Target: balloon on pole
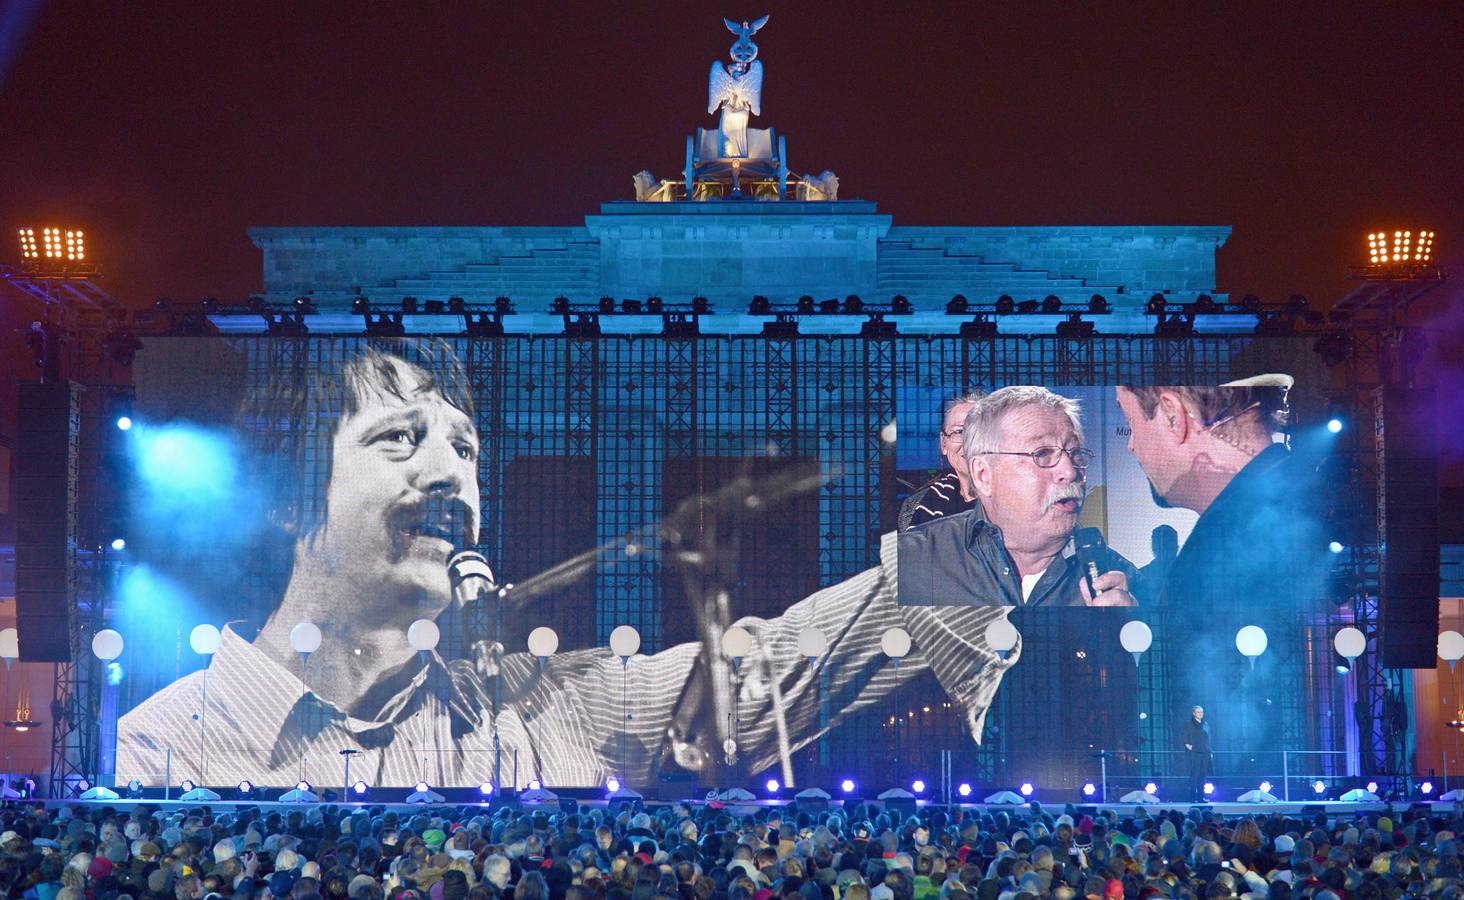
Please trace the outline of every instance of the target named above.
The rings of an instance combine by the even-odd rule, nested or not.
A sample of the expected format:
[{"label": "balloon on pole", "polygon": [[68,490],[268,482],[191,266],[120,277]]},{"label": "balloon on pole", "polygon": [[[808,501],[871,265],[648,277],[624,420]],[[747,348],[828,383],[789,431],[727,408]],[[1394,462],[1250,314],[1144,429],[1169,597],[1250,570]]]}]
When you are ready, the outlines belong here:
[{"label": "balloon on pole", "polygon": [[821,630],[814,626],[806,626],[799,632],[798,639],[799,652],[811,662],[815,659],[824,655],[828,649],[828,639]]},{"label": "balloon on pole", "polygon": [[1127,623],[1121,628],[1119,636],[1122,647],[1133,656],[1136,666],[1140,664],[1141,655],[1151,647],[1153,638],[1152,630],[1147,624],[1141,621],[1135,620]]},{"label": "balloon on pole", "polygon": [[628,665],[629,658],[637,653],[641,644],[641,638],[638,632],[632,625],[622,625],[616,627],[611,633],[609,639],[610,648],[614,654],[622,659],[623,664]]},{"label": "balloon on pole", "polygon": [[424,653],[435,649],[440,640],[440,628],[434,621],[427,619],[418,619],[410,624],[407,631],[408,644],[414,649]]},{"label": "balloon on pole", "polygon": [[200,624],[191,631],[189,642],[194,652],[202,655],[209,656],[217,652],[221,644],[221,634],[219,629],[211,624]]},{"label": "balloon on pole", "polygon": [[1438,656],[1448,662],[1451,673],[1459,659],[1464,658],[1464,635],[1452,630],[1441,632],[1438,639]]},{"label": "balloon on pole", "polygon": [[1247,625],[1238,630],[1235,639],[1237,650],[1250,661],[1250,666],[1254,667],[1255,659],[1266,651],[1268,644],[1268,638],[1265,632],[1261,627],[1253,625]]},{"label": "balloon on pole", "polygon": [[309,622],[299,622],[292,628],[289,637],[292,649],[301,655],[303,664],[308,664],[308,655],[320,647],[322,640],[322,633],[318,626]]},{"label": "balloon on pole", "polygon": [[733,661],[734,669],[740,669],[741,660],[750,654],[753,646],[753,637],[744,627],[734,625],[730,627],[723,633],[721,641],[721,649],[724,655]]},{"label": "balloon on pole", "polygon": [[908,632],[899,627],[891,627],[883,632],[881,639],[881,648],[885,655],[894,661],[895,667],[908,654],[912,646],[912,640]]},{"label": "balloon on pole", "polygon": [[91,647],[96,658],[104,662],[109,662],[118,658],[123,651],[124,643],[122,635],[113,629],[103,629],[95,634],[92,640]]},{"label": "balloon on pole", "polygon": [[1364,652],[1366,645],[1366,637],[1362,631],[1354,627],[1349,626],[1340,629],[1334,637],[1334,646],[1337,652],[1350,663]]},{"label": "balloon on pole", "polygon": [[989,622],[984,631],[984,635],[987,645],[1003,660],[1007,659],[1008,654],[1016,647],[1019,637],[1018,631],[1008,618],[1004,616]]}]

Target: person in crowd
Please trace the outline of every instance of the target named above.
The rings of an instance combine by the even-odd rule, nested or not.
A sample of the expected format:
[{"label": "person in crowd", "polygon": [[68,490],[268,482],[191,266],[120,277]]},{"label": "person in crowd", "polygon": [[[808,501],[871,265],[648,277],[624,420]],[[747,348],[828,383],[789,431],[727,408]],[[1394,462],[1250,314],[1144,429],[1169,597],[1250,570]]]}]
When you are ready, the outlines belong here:
[{"label": "person in crowd", "polygon": [[975,391],[953,397],[945,401],[940,429],[939,449],[950,469],[917,488],[902,504],[898,516],[898,531],[903,531],[940,517],[964,512],[978,506],[963,451],[964,445],[965,419],[974,404],[984,396],[983,392]]},{"label": "person in crowd", "polygon": [[[1070,806],[1055,816],[1038,804],[1011,810],[931,806],[906,814],[860,804],[787,816],[766,808],[729,809],[717,804],[633,808],[622,804],[547,810],[438,806],[401,813],[379,806],[318,805],[286,815],[252,806],[160,808],[144,803],[126,810],[102,804],[0,809],[0,886],[12,897],[69,897],[75,900],[175,900],[179,898],[275,900],[717,900],[874,900],[1045,898],[1251,897],[1285,900],[1293,896],[1459,898],[1464,892],[1459,810],[1427,809],[1224,815],[1198,807],[1188,811],[1105,808],[1091,813]],[[601,853],[591,838],[602,828],[610,830],[613,847]],[[557,850],[571,833],[580,841],[568,853]],[[698,826],[697,840],[684,838],[688,820]]]},{"label": "person in crowd", "polygon": [[[687,643],[626,663],[599,647],[561,652],[547,668],[529,653],[511,653],[469,628],[442,628],[443,646],[418,650],[405,639],[411,623],[465,613],[454,596],[447,563],[455,551],[476,545],[480,518],[479,443],[473,392],[460,362],[444,341],[374,342],[330,354],[310,367],[279,367],[253,386],[239,417],[255,484],[271,490],[266,517],[290,546],[282,595],[253,642],[228,627],[208,666],[155,693],[119,718],[116,772],[157,784],[165,771],[203,783],[333,783],[341,774],[339,750],[360,749],[351,772],[371,784],[498,785],[517,771],[518,784],[601,785],[612,775],[633,784],[652,783],[659,766],[674,761],[696,771],[723,754],[720,728],[735,719],[737,754],[749,771],[765,771],[834,726],[931,670],[961,711],[975,740],[1003,672],[1017,660],[986,648],[983,628],[996,614],[986,610],[917,610],[896,606],[894,536],[885,538],[880,565],[795,603],[776,619],[743,619],[759,646],[778,651],[758,660],[760,675],[738,679],[741,693],[734,697],[702,643]],[[916,647],[897,672],[880,647],[882,635],[894,625],[907,629]],[[797,651],[799,634],[811,625],[830,638],[828,652],[812,659]],[[292,633],[301,622],[317,625],[324,637],[307,659],[293,648]],[[761,690],[767,678],[779,681],[782,692]]]},{"label": "person in crowd", "polygon": [[1079,403],[1038,386],[1015,386],[1000,389],[974,403],[965,420],[963,453],[981,509],[940,517],[899,534],[899,597],[902,604],[920,605],[1029,606],[1131,606],[1136,603],[1129,589],[1135,568],[1092,535],[1075,535],[1084,494],[1087,465],[1093,454],[1083,447]]}]

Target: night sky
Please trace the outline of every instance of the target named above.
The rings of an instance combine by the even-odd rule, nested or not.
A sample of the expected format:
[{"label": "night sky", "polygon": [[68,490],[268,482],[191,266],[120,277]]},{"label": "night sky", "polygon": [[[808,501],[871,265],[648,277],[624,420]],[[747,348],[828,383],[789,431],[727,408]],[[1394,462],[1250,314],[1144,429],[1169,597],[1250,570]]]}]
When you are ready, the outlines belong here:
[{"label": "night sky", "polygon": [[[733,42],[719,18],[772,16],[757,39],[767,71],[761,120],[787,134],[794,171],[836,171],[844,197],[874,200],[901,225],[1230,224],[1235,232],[1220,256],[1220,289],[1277,300],[1299,291],[1321,306],[1343,294],[1370,227],[1426,227],[1438,231],[1439,261],[1464,274],[1464,8],[1457,3],[1277,4],[954,4],[948,7],[893,3],[807,5],[379,3],[45,3],[30,20],[14,0],[0,7],[0,225],[64,223],[87,227],[110,290],[135,307],[159,297],[240,299],[260,286],[260,257],[244,234],[248,225],[575,225],[602,200],[631,198],[633,172],[672,176],[681,166],[684,134],[715,122],[705,111],[707,69]],[[1461,305],[1458,278],[1430,301],[1431,311]],[[8,237],[2,261],[19,261]]]}]

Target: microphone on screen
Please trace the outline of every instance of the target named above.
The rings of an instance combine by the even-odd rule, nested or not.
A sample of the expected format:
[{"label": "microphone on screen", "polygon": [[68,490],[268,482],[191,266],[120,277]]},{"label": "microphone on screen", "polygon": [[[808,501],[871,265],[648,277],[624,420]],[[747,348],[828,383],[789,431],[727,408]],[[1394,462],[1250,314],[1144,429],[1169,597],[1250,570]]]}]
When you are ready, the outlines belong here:
[{"label": "microphone on screen", "polygon": [[1100,560],[1106,556],[1106,544],[1100,529],[1092,527],[1078,528],[1074,535],[1076,554],[1081,567],[1082,575],[1086,582],[1091,596],[1097,597],[1097,591],[1094,584],[1095,579],[1103,573]]},{"label": "microphone on screen", "polygon": [[496,595],[500,587],[497,583],[493,572],[482,554],[475,551],[466,550],[458,553],[449,560],[448,568],[455,599],[459,604],[465,606],[482,602]]}]

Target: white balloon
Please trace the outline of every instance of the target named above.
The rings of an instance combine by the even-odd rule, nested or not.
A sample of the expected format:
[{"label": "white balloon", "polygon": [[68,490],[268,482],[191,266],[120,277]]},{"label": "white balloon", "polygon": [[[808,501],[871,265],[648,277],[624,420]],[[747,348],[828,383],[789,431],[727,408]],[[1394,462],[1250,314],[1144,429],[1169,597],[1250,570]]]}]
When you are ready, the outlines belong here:
[{"label": "white balloon", "polygon": [[1240,628],[1235,637],[1236,647],[1242,655],[1253,658],[1262,655],[1268,647],[1268,638],[1264,630],[1258,626],[1251,625]]},{"label": "white balloon", "polygon": [[721,640],[721,651],[730,658],[739,659],[748,656],[752,650],[753,640],[752,634],[744,628],[735,625],[728,628],[724,633]]},{"label": "white balloon", "polygon": [[881,648],[885,655],[894,659],[901,659],[908,654],[912,646],[912,641],[908,632],[899,627],[892,627],[884,631],[881,637]]},{"label": "white balloon", "polygon": [[1450,663],[1456,662],[1464,657],[1464,636],[1456,631],[1450,630],[1440,633],[1438,640],[1438,653],[1439,657]]},{"label": "white balloon", "polygon": [[113,629],[104,629],[97,632],[92,639],[92,651],[97,658],[105,662],[114,660],[122,654],[124,643],[122,635]]},{"label": "white balloon", "polygon": [[1018,641],[1018,632],[1014,625],[1005,616],[994,620],[986,626],[984,635],[986,642],[991,649],[999,653],[1004,653],[1014,649]]},{"label": "white balloon", "polygon": [[201,624],[193,629],[190,635],[190,645],[194,652],[203,655],[211,655],[219,649],[221,642],[221,632],[216,626],[209,624]]},{"label": "white balloon", "polygon": [[559,644],[559,637],[554,629],[547,626],[539,626],[532,630],[528,637],[528,648],[532,655],[543,658],[551,656],[556,652]]},{"label": "white balloon", "polygon": [[16,628],[12,627],[0,630],[0,658],[11,660],[18,658],[18,632]]},{"label": "white balloon", "polygon": [[320,647],[322,640],[322,633],[318,626],[309,622],[302,622],[295,625],[292,629],[289,636],[292,649],[299,653],[306,654],[314,652]]},{"label": "white balloon", "polygon": [[436,623],[428,619],[419,619],[411,623],[407,631],[408,644],[414,649],[423,652],[433,650],[440,641],[440,629]]},{"label": "white balloon", "polygon": [[1349,626],[1339,630],[1334,638],[1334,646],[1339,655],[1349,660],[1355,659],[1364,652],[1366,645],[1366,637],[1362,631],[1354,627]]},{"label": "white balloon", "polygon": [[610,648],[616,656],[627,658],[637,653],[641,643],[641,638],[637,630],[629,625],[622,625],[615,628],[611,633],[609,639]]},{"label": "white balloon", "polygon": [[813,626],[807,626],[800,631],[798,638],[798,645],[801,655],[808,657],[820,657],[828,651],[828,639],[821,630]]},{"label": "white balloon", "polygon": [[1152,645],[1153,636],[1151,628],[1144,622],[1135,620],[1128,622],[1122,626],[1119,636],[1123,649],[1130,653],[1142,653],[1147,651]]}]

